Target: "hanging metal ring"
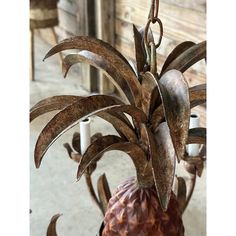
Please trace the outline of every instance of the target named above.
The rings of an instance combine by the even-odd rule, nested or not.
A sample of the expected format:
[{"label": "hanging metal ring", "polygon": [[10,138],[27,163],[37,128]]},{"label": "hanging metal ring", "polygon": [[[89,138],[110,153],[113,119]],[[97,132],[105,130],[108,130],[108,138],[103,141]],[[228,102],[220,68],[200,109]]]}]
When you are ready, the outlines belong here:
[{"label": "hanging metal ring", "polygon": [[[153,21],[151,20],[153,19],[149,18],[144,30],[144,36],[143,41],[144,39],[144,45],[146,53],[147,58],[147,62],[150,66],[151,60],[151,56],[152,58],[151,53],[150,42],[148,42],[148,33],[150,25],[150,23]],[[160,45],[162,40],[163,34],[163,26],[161,20],[158,18],[154,18],[155,22],[158,22],[160,31],[159,39],[157,44],[155,44],[155,48],[157,49]]]},{"label": "hanging metal ring", "polygon": [[[163,26],[161,20],[158,18],[154,18],[155,22],[157,22],[159,26],[160,32],[158,43],[155,46],[157,49],[160,45],[162,40],[163,34]],[[145,46],[149,47],[147,46],[149,46],[148,37],[148,32],[150,25],[150,24],[152,21],[152,19],[149,19],[145,27],[144,34],[144,40]]]}]

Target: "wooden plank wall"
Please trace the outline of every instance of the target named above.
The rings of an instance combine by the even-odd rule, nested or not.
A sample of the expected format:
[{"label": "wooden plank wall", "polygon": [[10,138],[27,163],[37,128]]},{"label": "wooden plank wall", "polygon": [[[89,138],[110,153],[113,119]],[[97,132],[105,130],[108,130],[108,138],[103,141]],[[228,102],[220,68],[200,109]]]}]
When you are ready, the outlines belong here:
[{"label": "wooden plank wall", "polygon": [[[166,57],[177,44],[189,40],[197,43],[206,39],[206,9],[205,0],[160,0],[159,13],[159,17],[162,21],[164,29],[164,33],[161,45],[158,50],[158,69],[159,71]],[[138,27],[142,27],[146,25],[148,15],[151,1],[143,0],[136,0],[132,1],[128,0],[115,0],[115,11],[116,41],[115,45],[117,49],[129,59],[134,59],[134,54],[133,37],[132,24],[134,24]],[[198,63],[191,69],[185,72],[185,76],[191,86],[206,82],[206,70],[205,61],[203,60]],[[200,114],[202,118],[201,125],[206,126],[205,106],[200,106],[193,110]],[[152,25],[152,29],[154,33],[154,36],[158,42],[159,29],[157,25]]]}]

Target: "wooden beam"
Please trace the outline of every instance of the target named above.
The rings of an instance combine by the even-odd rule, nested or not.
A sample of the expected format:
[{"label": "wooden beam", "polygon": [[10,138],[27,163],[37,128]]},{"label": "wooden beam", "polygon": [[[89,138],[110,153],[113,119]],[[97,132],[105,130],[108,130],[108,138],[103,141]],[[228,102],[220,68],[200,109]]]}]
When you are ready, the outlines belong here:
[{"label": "wooden beam", "polygon": [[[78,0],[77,3],[78,11],[77,18],[77,22],[79,35],[85,35],[93,37],[96,37],[96,31],[95,24],[96,26],[95,19],[95,0]],[[98,90],[98,72],[96,68],[90,66],[85,64],[81,64],[81,86],[85,88],[87,91],[92,92],[97,92]]]},{"label": "wooden beam", "polygon": [[[96,14],[96,28],[97,32],[96,37],[103,40],[103,41],[107,42],[113,46],[115,45],[115,5],[114,0],[96,0],[96,6],[95,4]],[[99,92],[103,94],[109,94],[114,92],[114,86],[106,76],[101,72],[99,74]]]}]

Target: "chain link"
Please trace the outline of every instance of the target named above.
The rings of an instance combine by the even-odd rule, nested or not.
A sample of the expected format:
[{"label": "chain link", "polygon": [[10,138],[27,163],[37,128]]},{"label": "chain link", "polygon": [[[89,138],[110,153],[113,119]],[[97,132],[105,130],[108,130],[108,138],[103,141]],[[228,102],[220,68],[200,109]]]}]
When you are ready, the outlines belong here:
[{"label": "chain link", "polygon": [[149,19],[151,19],[151,22],[154,24],[155,23],[157,18],[158,18],[159,4],[159,0],[152,0],[151,6],[149,14]]}]

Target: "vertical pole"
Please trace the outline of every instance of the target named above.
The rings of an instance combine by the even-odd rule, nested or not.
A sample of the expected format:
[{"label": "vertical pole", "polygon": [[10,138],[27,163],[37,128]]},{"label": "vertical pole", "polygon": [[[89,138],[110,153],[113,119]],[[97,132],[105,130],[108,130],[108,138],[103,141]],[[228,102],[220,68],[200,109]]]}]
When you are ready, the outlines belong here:
[{"label": "vertical pole", "polygon": [[[103,41],[107,42],[113,46],[115,45],[115,1],[113,0],[96,0],[95,10],[96,16],[96,37],[103,40]],[[106,76],[101,72],[99,72],[99,92],[103,94],[109,94],[114,92],[114,86]]]},{"label": "vertical pole", "polygon": [[[95,24],[96,26],[95,19],[95,4],[96,0],[78,0],[77,3],[79,12],[77,20],[78,22],[78,34],[81,35],[85,35],[93,37],[96,37],[96,29]],[[85,64],[81,64],[80,66],[81,70],[81,85],[89,92],[97,92],[98,90],[98,72],[96,68],[90,66]]]}]

